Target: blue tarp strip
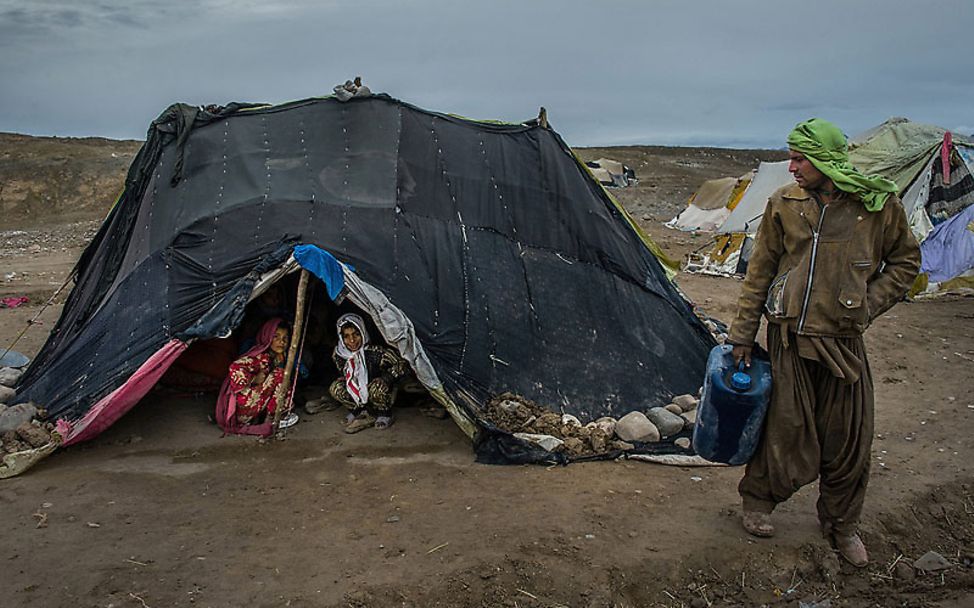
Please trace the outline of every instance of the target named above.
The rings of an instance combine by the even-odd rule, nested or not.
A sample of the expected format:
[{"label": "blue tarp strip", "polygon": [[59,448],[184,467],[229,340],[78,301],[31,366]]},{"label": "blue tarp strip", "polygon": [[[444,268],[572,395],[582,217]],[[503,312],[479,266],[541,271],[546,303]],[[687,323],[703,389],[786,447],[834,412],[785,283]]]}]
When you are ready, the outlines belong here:
[{"label": "blue tarp strip", "polygon": [[298,264],[313,274],[325,283],[328,295],[334,301],[342,290],[344,286],[344,276],[342,264],[328,252],[313,245],[299,245],[294,248],[293,255]]}]

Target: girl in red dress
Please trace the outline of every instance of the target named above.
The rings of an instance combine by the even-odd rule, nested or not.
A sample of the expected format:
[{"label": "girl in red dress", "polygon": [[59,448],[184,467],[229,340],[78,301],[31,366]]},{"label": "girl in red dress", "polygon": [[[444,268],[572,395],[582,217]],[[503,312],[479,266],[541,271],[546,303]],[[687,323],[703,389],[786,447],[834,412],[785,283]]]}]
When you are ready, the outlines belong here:
[{"label": "girl in red dress", "polygon": [[[224,381],[216,407],[216,419],[221,428],[228,433],[262,435],[269,435],[272,431],[273,418],[278,406],[276,393],[283,381],[289,338],[289,328],[280,318],[274,318],[265,322],[258,333],[255,347],[230,364],[228,378]],[[290,412],[279,422],[282,428],[293,425],[297,420],[297,414]]]}]

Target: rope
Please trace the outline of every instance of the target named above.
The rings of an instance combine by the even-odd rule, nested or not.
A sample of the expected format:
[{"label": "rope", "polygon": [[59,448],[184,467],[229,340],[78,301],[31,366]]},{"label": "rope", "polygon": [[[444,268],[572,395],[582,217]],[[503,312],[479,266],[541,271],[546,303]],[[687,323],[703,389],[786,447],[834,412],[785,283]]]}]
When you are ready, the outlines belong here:
[{"label": "rope", "polygon": [[27,321],[25,326],[13,340],[0,356],[0,360],[7,355],[14,347],[43,313],[55,300],[69,283],[76,277],[77,271],[77,266],[75,266],[61,285],[33,317]]}]

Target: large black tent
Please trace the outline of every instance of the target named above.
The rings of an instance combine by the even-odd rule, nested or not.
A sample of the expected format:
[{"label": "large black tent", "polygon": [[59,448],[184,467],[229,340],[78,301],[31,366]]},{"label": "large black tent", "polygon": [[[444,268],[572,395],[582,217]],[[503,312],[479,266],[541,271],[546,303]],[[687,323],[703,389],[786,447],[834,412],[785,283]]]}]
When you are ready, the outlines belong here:
[{"label": "large black tent", "polygon": [[89,438],[123,414],[185,343],[230,333],[259,282],[288,263],[297,244],[312,245],[337,259],[347,280],[338,297],[352,296],[417,370],[423,382],[473,437],[482,457],[503,460],[520,443],[483,420],[481,408],[493,395],[510,390],[585,421],[664,404],[675,394],[695,391],[700,386],[711,336],[669,280],[649,241],[546,123],[498,124],[426,111],[384,95],[341,102],[333,98],[316,98],[276,106],[170,107],[150,127],[147,140],[130,169],[123,194],[76,266],[76,283],[49,338],[25,375],[17,400],[41,403],[68,443]]}]

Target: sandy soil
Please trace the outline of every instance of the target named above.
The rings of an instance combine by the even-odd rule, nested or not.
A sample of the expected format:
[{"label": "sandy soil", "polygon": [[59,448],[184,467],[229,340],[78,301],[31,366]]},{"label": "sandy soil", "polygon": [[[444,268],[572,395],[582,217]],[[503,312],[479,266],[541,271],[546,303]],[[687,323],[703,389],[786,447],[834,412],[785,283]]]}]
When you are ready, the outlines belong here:
[{"label": "sandy soil", "polygon": [[[213,401],[153,393],[109,431],[92,442],[56,453],[25,475],[0,483],[0,606],[327,606],[584,607],[797,605],[829,599],[833,606],[974,606],[974,477],[971,456],[974,452],[974,300],[958,298],[900,304],[872,327],[866,337],[877,386],[877,416],[872,479],[862,529],[874,563],[861,571],[840,563],[816,531],[813,487],[808,487],[776,513],[779,535],[769,540],[752,539],[739,527],[738,468],[676,468],[626,461],[587,463],[555,468],[478,465],[467,439],[451,421],[431,420],[408,408],[390,430],[344,435],[336,412],[304,417],[283,442],[222,436],[206,419]],[[0,344],[7,345],[64,278],[96,222],[4,232],[0,257],[0,295],[31,295],[30,305],[0,311]],[[707,237],[670,232],[659,224],[681,203],[675,194],[658,206],[630,191],[621,197],[638,208],[637,218],[673,258],[699,246]],[[689,296],[718,318],[730,318],[740,283],[736,279],[681,275],[677,280]],[[933,549],[953,564],[943,573],[898,579],[894,562],[910,562]],[[26,354],[36,353],[59,310],[55,303],[17,345]]]}]

